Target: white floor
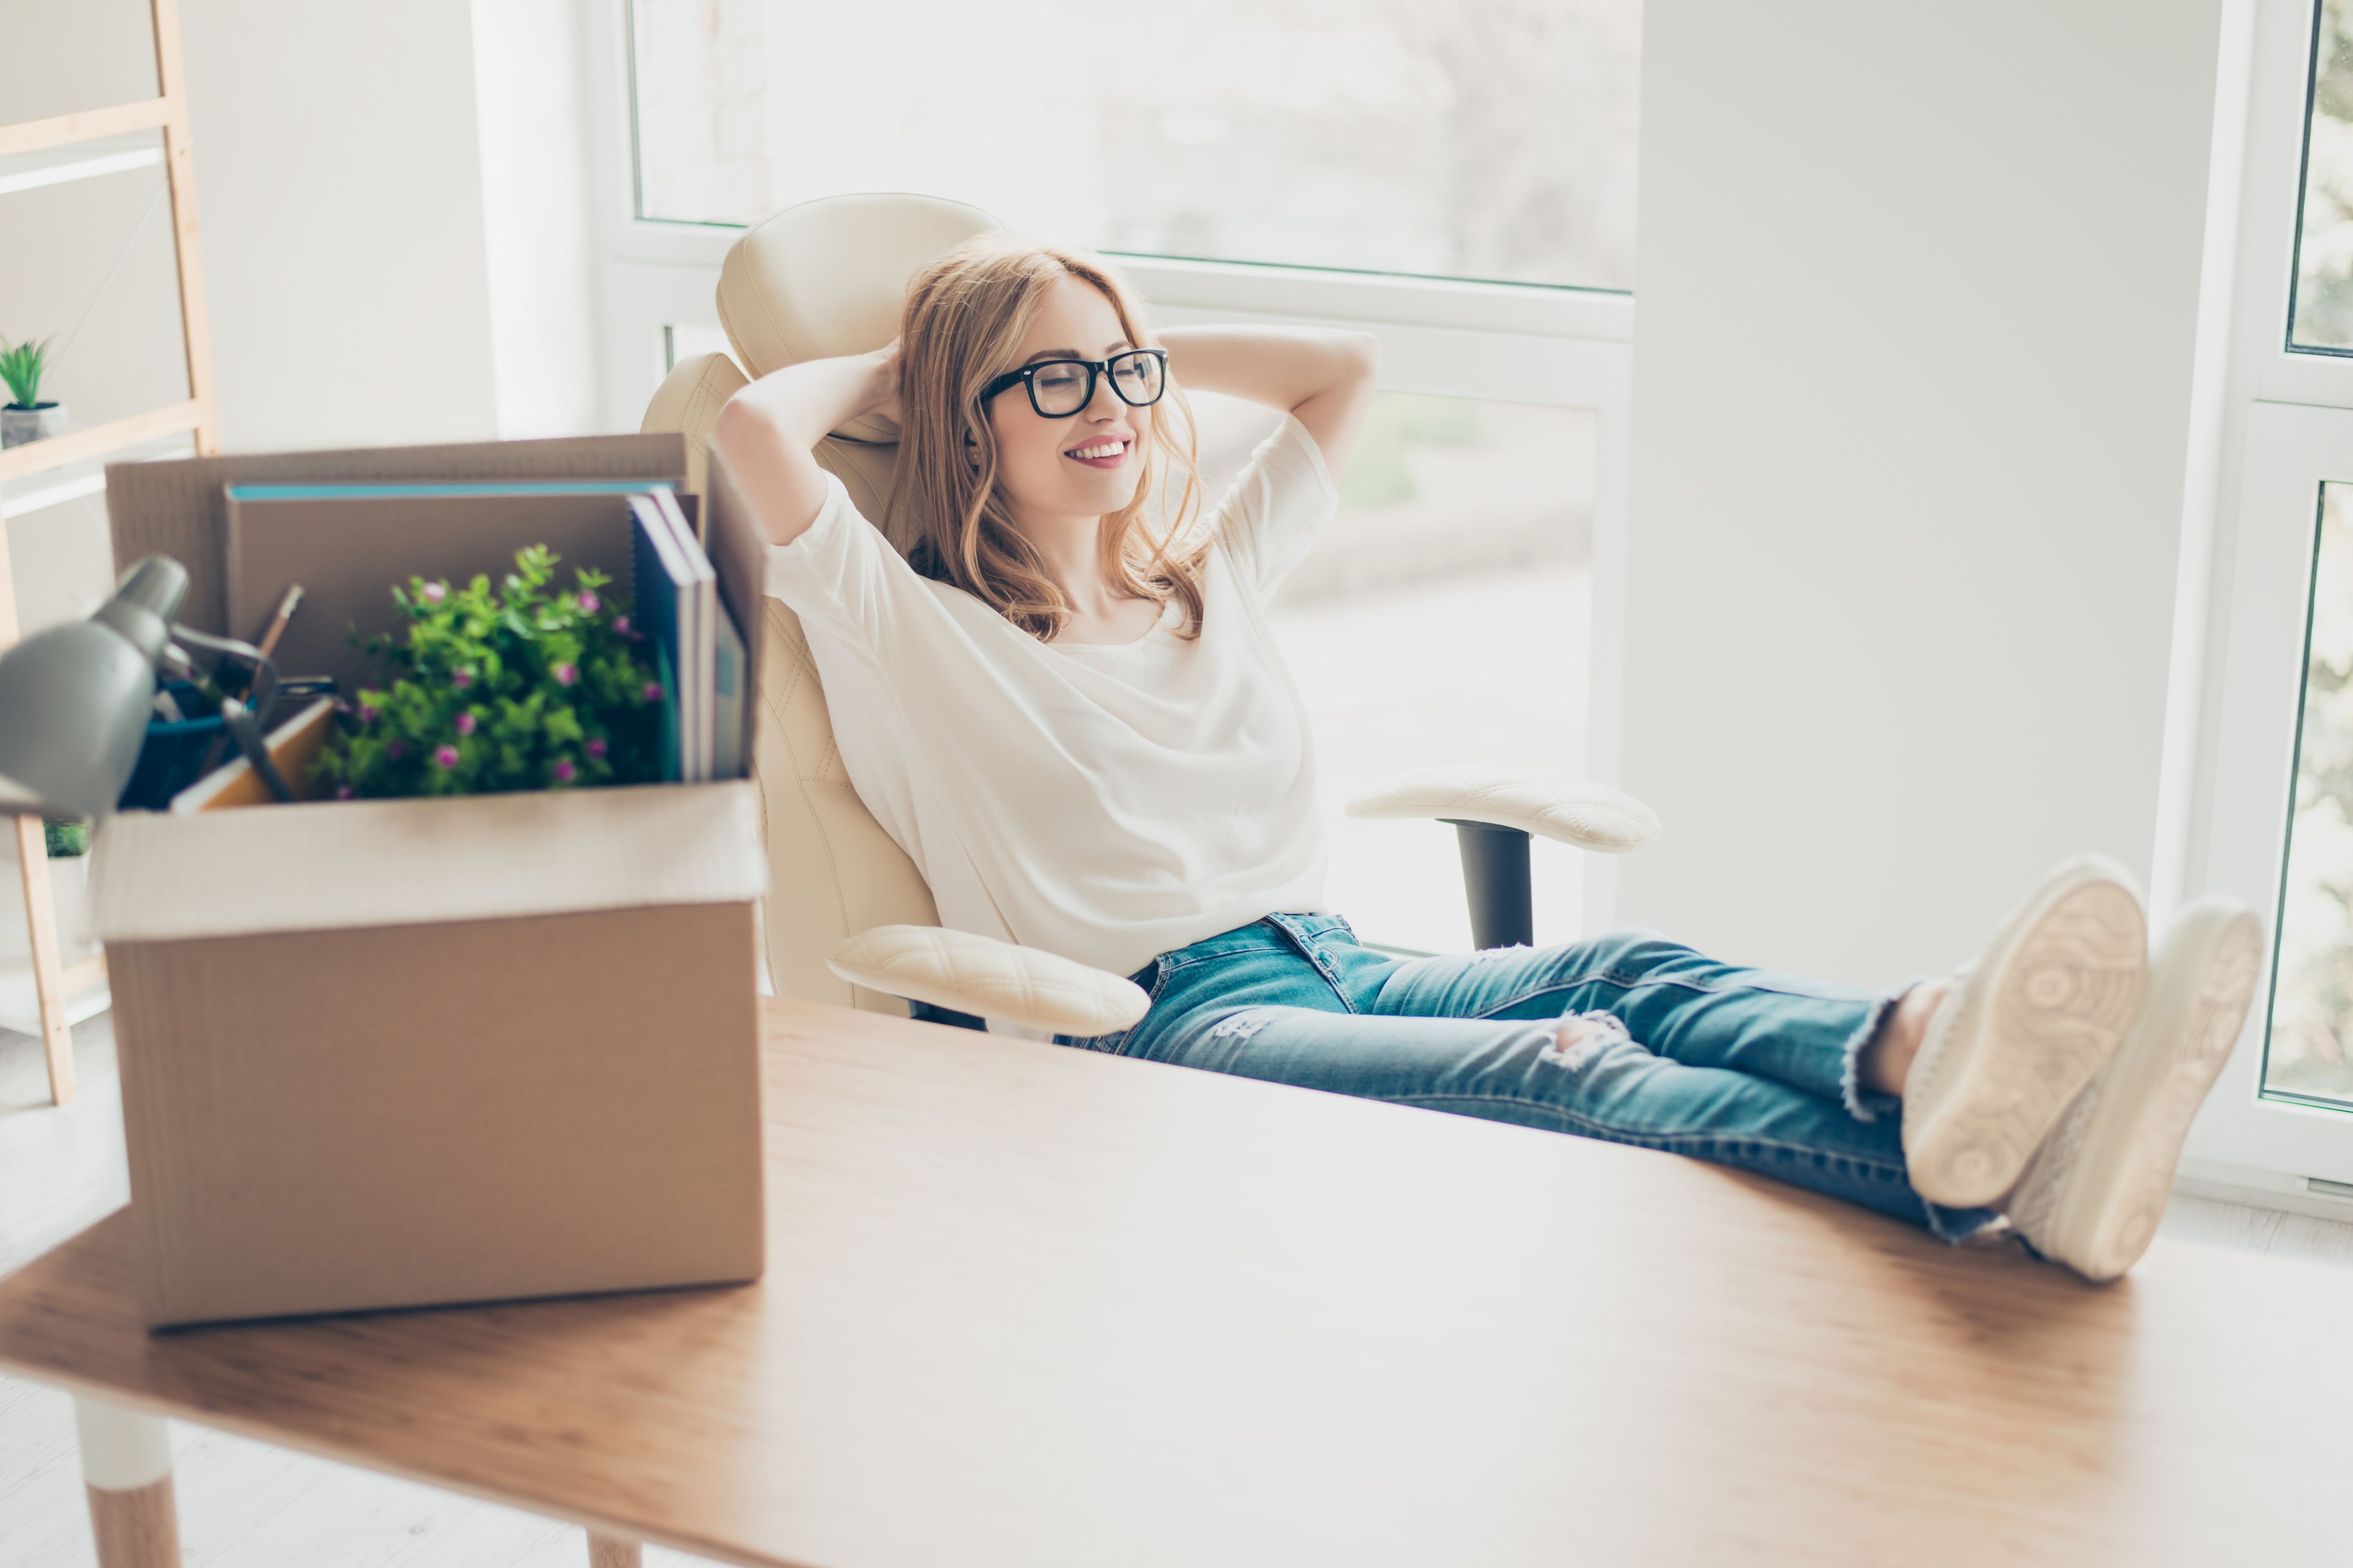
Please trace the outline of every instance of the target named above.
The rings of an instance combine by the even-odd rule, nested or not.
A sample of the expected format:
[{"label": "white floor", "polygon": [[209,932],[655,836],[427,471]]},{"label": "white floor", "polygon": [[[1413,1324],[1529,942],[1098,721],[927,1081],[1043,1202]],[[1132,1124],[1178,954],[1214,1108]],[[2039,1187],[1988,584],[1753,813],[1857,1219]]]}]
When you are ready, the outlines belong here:
[{"label": "white floor", "polygon": [[[578,1531],[535,1517],[175,1423],[176,1479],[186,1564],[199,1568],[586,1568],[586,1540]],[[100,1016],[75,1030],[82,1093],[64,1110],[49,1107],[37,1041],[0,1030],[0,1273],[16,1268],[128,1200],[111,1017]],[[94,1562],[66,1395],[37,1384],[0,1376],[0,1568],[87,1568]],[[2353,1226],[2180,1196],[2169,1210],[2163,1234],[2189,1242],[2353,1266]],[[696,1561],[676,1552],[648,1551],[648,1563],[674,1566]]]}]

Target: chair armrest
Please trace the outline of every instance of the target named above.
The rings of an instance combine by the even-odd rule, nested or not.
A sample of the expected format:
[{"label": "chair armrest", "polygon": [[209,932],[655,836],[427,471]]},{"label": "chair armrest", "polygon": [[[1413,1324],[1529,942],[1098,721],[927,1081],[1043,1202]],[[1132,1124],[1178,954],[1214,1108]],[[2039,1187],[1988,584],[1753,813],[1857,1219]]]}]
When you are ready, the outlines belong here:
[{"label": "chair armrest", "polygon": [[941,926],[888,925],[869,929],[837,944],[827,955],[828,967],[840,978],[881,992],[1019,1026],[1078,1036],[1097,1036],[1134,1024],[1148,1010],[1149,998],[1128,979],[1049,952]]},{"label": "chair armrest", "polygon": [[1620,854],[1641,847],[1662,831],[1657,815],[1635,798],[1581,776],[1501,767],[1455,767],[1423,771],[1393,778],[1351,798],[1345,806],[1348,816],[1370,818],[1426,818],[1472,822],[1515,829],[1596,851]]}]

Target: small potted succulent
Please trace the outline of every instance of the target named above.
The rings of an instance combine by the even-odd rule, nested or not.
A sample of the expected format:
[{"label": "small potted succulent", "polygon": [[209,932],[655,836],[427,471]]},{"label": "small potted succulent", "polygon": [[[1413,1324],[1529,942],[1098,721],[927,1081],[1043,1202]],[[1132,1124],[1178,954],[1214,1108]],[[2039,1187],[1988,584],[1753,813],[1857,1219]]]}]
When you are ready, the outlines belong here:
[{"label": "small potted succulent", "polygon": [[343,721],[321,756],[317,777],[337,799],[467,795],[658,782],[664,777],[664,684],[652,644],[603,593],[610,579],[589,568],[575,568],[574,587],[553,587],[558,557],[542,544],[518,551],[514,569],[496,587],[482,574],[463,587],[417,577],[390,592],[408,620],[398,637],[374,637],[363,646],[390,668],[387,683],[346,696]]},{"label": "small potted succulent", "polygon": [[10,395],[8,403],[0,406],[0,449],[61,435],[66,430],[68,411],[60,403],[40,400],[41,381],[50,366],[48,346],[55,339],[14,342],[0,337],[0,380]]}]

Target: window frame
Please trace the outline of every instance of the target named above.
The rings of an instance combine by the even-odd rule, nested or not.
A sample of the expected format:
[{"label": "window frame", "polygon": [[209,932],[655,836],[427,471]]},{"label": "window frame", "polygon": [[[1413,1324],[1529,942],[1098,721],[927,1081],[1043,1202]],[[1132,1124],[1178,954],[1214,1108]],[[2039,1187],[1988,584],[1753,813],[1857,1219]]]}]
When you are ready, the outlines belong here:
[{"label": "window frame", "polygon": [[2161,924],[2177,902],[2205,892],[2234,895],[2259,911],[2266,929],[2265,979],[2232,1056],[2191,1130],[2182,1166],[2182,1189],[2279,1208],[2348,1217],[2353,1203],[2328,1186],[2353,1187],[2353,1112],[2263,1094],[2263,1083],[2306,674],[2307,617],[2322,484],[2353,482],[2353,354],[2289,346],[2317,0],[2253,0],[2234,55],[2229,28],[2217,118],[2217,180],[2235,183],[2234,244],[2208,258],[2226,268],[2228,366],[2212,442],[2215,509],[2208,549],[2185,539],[2171,730],[2196,739],[2186,756],[2170,745],[2166,789],[2190,803],[2158,843],[2152,918]]},{"label": "window frame", "polygon": [[[1383,346],[1383,389],[1591,410],[1596,414],[1592,556],[1591,686],[1584,763],[1593,777],[1612,780],[1617,773],[1634,310],[1631,293],[1110,253],[1166,326],[1219,323],[1346,327],[1373,332]],[[611,427],[634,430],[661,374],[664,327],[719,327],[713,300],[722,260],[741,228],[638,218],[628,0],[604,0],[586,41],[604,408]],[[1583,870],[1582,930],[1613,924],[1616,881],[1613,858],[1591,856]]]},{"label": "window frame", "polygon": [[2353,1184],[2353,1110],[2327,1110],[2262,1093],[2272,982],[2294,795],[2321,485],[2353,482],[2353,409],[2260,401],[2250,412],[2237,527],[2231,553],[2209,777],[2209,809],[2197,883],[2202,890],[2242,898],[2263,916],[2273,950],[2266,954],[2266,984],[2193,1135],[2191,1152],[2203,1165],[2232,1167],[2242,1184],[2251,1172],[2295,1180]]}]

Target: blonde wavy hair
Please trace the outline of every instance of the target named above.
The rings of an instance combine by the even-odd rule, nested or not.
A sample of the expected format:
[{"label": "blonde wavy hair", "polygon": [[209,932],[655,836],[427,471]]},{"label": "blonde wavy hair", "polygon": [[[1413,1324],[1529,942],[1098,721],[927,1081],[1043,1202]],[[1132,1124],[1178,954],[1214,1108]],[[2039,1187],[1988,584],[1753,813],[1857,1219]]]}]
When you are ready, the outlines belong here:
[{"label": "blonde wavy hair", "polygon": [[[998,451],[979,394],[989,379],[1015,366],[1015,355],[1057,279],[1072,276],[1105,295],[1129,343],[1155,347],[1142,307],[1113,267],[1087,253],[1022,244],[998,235],[982,235],[959,244],[912,277],[902,321],[900,453],[886,510],[886,532],[910,543],[908,558],[921,574],[963,588],[1040,640],[1052,640],[1071,617],[1071,608],[997,489]],[[1208,543],[1197,525],[1200,500],[1197,428],[1189,404],[1172,376],[1150,419],[1134,500],[1102,519],[1099,544],[1107,573],[1130,595],[1181,606],[1184,637],[1198,637],[1202,616],[1201,578]],[[1177,500],[1159,527],[1148,516],[1165,474]],[[977,464],[966,459],[966,437],[976,445]]]}]

